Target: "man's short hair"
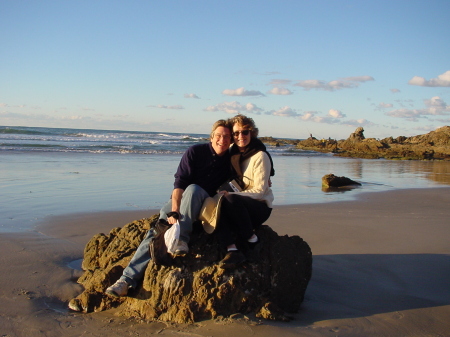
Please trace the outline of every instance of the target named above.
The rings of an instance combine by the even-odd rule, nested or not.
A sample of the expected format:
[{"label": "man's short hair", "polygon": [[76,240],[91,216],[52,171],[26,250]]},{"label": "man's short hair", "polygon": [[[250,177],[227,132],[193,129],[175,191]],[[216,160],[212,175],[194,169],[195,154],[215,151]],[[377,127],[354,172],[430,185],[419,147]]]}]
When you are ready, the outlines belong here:
[{"label": "man's short hair", "polygon": [[231,127],[231,125],[228,120],[226,120],[222,119],[217,121],[213,124],[210,136],[212,138],[214,137],[214,133],[217,128],[219,127],[223,127],[228,128],[230,132],[230,137],[232,132]]}]

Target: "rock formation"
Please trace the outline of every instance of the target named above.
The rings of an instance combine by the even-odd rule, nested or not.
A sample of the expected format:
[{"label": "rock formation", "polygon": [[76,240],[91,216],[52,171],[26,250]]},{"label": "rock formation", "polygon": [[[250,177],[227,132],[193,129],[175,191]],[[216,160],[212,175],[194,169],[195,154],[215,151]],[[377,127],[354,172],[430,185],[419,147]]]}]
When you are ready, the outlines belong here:
[{"label": "rock formation", "polygon": [[149,263],[142,283],[138,288],[130,291],[127,298],[113,298],[104,294],[105,289],[119,278],[146,232],[157,220],[156,215],[151,218],[134,221],[121,228],[115,228],[108,234],[97,234],[86,245],[82,267],[84,271],[78,282],[84,286],[84,292],[70,301],[70,307],[83,312],[100,311],[115,307],[120,315],[151,320],[155,319],[180,323],[192,322],[240,313],[256,313],[257,317],[280,320],[289,320],[288,313],[297,312],[303,300],[305,291],[311,276],[312,266],[312,257],[310,246],[298,236],[278,236],[269,226],[262,226],[257,232],[260,242],[253,249],[247,248],[243,249],[249,260],[235,270],[224,270],[219,268],[217,263],[224,255],[218,244],[216,236],[206,234],[200,225],[196,225],[192,234],[189,254],[184,257],[178,257],[173,260],[173,266],[165,267]]},{"label": "rock formation", "polygon": [[328,174],[322,177],[322,186],[329,188],[330,187],[340,187],[352,185],[361,185],[360,183],[352,180],[352,179],[342,176],[336,176],[333,174]]},{"label": "rock formation", "polygon": [[359,127],[345,140],[318,140],[312,137],[298,142],[296,147],[306,150],[311,150],[321,152],[332,152],[338,156],[374,159],[382,158],[389,159],[430,160],[434,159],[439,160],[450,160],[450,126],[444,126],[427,134],[410,137],[399,136],[395,139],[390,137],[380,140],[373,138],[364,138],[364,128]]},{"label": "rock formation", "polygon": [[358,127],[355,131],[355,132],[350,135],[348,139],[350,141],[356,142],[363,141],[365,138],[364,134],[364,130],[362,127]]}]

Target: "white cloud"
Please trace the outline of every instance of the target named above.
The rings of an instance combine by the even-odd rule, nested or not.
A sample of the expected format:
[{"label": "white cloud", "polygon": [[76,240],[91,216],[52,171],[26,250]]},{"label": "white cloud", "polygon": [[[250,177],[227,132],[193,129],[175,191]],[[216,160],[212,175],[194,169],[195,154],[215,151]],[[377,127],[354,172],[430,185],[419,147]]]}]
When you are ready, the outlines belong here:
[{"label": "white cloud", "polygon": [[350,88],[355,88],[359,86],[363,82],[370,81],[374,81],[373,77],[369,76],[357,76],[355,77],[349,77],[336,80],[333,80],[329,82],[314,79],[310,80],[303,80],[298,82],[293,86],[299,86],[304,88],[304,90],[309,90],[314,89],[319,90],[332,91]]},{"label": "white cloud", "polygon": [[296,117],[300,115],[293,109],[288,106],[285,106],[275,111],[272,111],[268,113],[275,116],[284,117]]},{"label": "white cloud", "polygon": [[343,118],[347,116],[341,112],[341,111],[333,109],[330,109],[328,113],[328,116],[334,118]]},{"label": "white cloud", "polygon": [[314,121],[315,119],[315,115],[319,112],[315,111],[308,111],[304,113],[303,114],[300,118],[305,121]]},{"label": "white cloud", "polygon": [[374,78],[370,76],[365,75],[363,76],[356,76],[343,78],[343,80],[347,81],[356,82],[360,82],[373,81],[374,79]]},{"label": "white cloud", "polygon": [[413,130],[421,131],[423,132],[427,132],[427,133],[431,131],[433,131],[437,128],[434,126],[429,125],[427,126],[421,126],[413,128]]},{"label": "white cloud", "polygon": [[319,116],[320,112],[316,111],[306,111],[302,113],[298,113],[293,109],[288,106],[285,106],[276,111],[270,111],[265,113],[267,114],[280,117],[295,117],[300,119],[304,121],[325,124],[335,125],[356,126],[371,126],[375,125],[375,124],[365,119],[349,120],[343,120],[347,116],[340,111],[335,109],[329,110],[326,116]]},{"label": "white cloud", "polygon": [[358,119],[354,120],[354,119],[352,120],[345,120],[347,121],[340,123],[342,124],[351,127],[355,127],[366,126],[372,126],[376,125],[374,123],[369,121],[366,119]]},{"label": "white cloud", "polygon": [[184,107],[180,105],[175,105],[171,106],[163,105],[160,104],[155,106],[153,105],[149,105],[148,107],[164,109],[173,109],[177,110],[180,109],[184,109]]},{"label": "white cloud", "polygon": [[92,120],[92,117],[88,116],[73,115],[65,116],[66,115],[58,116],[54,116],[43,114],[18,113],[10,112],[0,113],[0,118],[20,120],[34,121],[38,120],[39,121],[77,121],[82,120],[87,121]]},{"label": "white cloud", "polygon": [[265,96],[264,94],[259,91],[247,90],[243,87],[236,89],[226,89],[222,91],[222,94],[229,96]]},{"label": "white cloud", "polygon": [[224,102],[214,106],[210,106],[204,109],[205,111],[209,111],[213,112],[217,111],[221,111],[232,114],[242,113],[243,112],[250,113],[254,113],[258,114],[263,111],[263,110],[252,103],[248,103],[244,105],[243,105],[236,101],[231,101],[233,102]]},{"label": "white cloud", "polygon": [[411,79],[409,80],[408,84],[413,85],[429,87],[450,87],[450,70],[449,70],[435,78],[428,80],[427,80],[423,77],[415,76]]},{"label": "white cloud", "polygon": [[423,113],[421,110],[413,109],[397,109],[384,113],[388,116],[398,118],[403,118],[410,121],[416,121],[419,119],[418,118],[422,117]]},{"label": "white cloud", "polygon": [[292,81],[287,79],[273,79],[269,84],[269,85],[276,86],[283,86],[291,84]]},{"label": "white cloud", "polygon": [[431,115],[446,115],[450,113],[450,106],[445,103],[439,96],[435,96],[428,100],[424,100],[424,102],[427,107],[428,113]]},{"label": "white cloud", "polygon": [[441,109],[445,109],[447,108],[447,104],[438,96],[435,96],[428,100],[424,100],[424,102],[427,107],[431,107]]},{"label": "white cloud", "polygon": [[450,114],[450,106],[445,102],[438,96],[435,96],[430,99],[424,99],[425,109],[398,109],[387,112],[386,115],[397,118],[404,118],[411,121],[416,121],[420,118],[425,118],[425,116],[430,116],[446,115]]},{"label": "white cloud", "polygon": [[393,88],[389,90],[391,91],[391,92],[395,94],[396,93],[402,92],[398,89],[394,88]]},{"label": "white cloud", "polygon": [[378,104],[378,108],[384,109],[385,108],[392,108],[393,106],[394,105],[390,103],[386,103],[382,102]]},{"label": "white cloud", "polygon": [[328,114],[328,115],[324,117],[322,116],[317,116],[318,112],[316,111],[308,111],[303,114],[300,118],[305,121],[309,121],[317,123],[330,124],[334,124],[339,123],[338,119],[332,116],[335,112],[339,112],[340,111],[336,110],[331,109]]},{"label": "white cloud", "polygon": [[195,94],[193,93],[189,93],[191,94],[184,94],[184,97],[187,98],[191,98],[200,99],[200,97],[199,97]]},{"label": "white cloud", "polygon": [[288,89],[284,88],[275,87],[268,91],[269,94],[280,95],[291,95],[292,93],[293,92]]}]

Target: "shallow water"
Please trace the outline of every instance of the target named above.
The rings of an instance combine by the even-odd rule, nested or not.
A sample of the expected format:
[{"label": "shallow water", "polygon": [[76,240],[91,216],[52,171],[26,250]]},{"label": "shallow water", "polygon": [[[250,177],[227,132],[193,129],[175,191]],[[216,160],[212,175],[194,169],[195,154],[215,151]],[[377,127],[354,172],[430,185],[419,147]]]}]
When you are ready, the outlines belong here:
[{"label": "shallow water", "polygon": [[[0,151],[0,232],[14,232],[32,229],[36,222],[48,216],[80,212],[158,209],[168,200],[173,186],[173,178],[182,154],[158,155],[105,153],[47,152],[16,152]],[[450,185],[450,162],[397,161],[353,159],[311,154],[311,156],[297,156],[273,155],[276,174],[272,179],[276,205],[329,202],[333,201],[350,200],[362,192],[380,191],[403,188],[424,188]],[[361,183],[360,187],[330,191],[322,190],[321,177],[329,173],[348,177]]]}]

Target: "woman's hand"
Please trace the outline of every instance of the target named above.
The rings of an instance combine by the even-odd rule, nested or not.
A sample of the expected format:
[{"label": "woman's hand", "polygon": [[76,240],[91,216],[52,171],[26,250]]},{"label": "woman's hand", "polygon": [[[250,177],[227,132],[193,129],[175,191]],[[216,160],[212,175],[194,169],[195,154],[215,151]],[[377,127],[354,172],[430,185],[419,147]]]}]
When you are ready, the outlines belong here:
[{"label": "woman's hand", "polygon": [[225,190],[220,191],[217,193],[222,194],[225,196],[229,195],[229,192]]}]

